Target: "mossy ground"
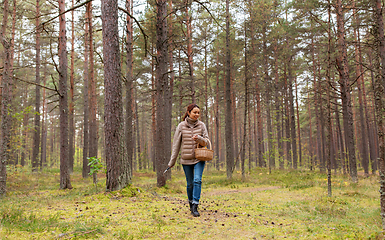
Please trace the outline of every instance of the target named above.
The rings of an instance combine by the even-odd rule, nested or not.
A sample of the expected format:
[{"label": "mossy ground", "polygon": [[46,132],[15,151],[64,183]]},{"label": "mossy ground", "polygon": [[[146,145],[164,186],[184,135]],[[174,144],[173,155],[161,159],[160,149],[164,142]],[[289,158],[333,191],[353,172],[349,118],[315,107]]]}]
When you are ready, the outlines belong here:
[{"label": "mossy ground", "polygon": [[308,171],[295,171],[273,170],[270,175],[266,169],[255,169],[242,180],[240,173],[236,171],[232,180],[227,180],[225,172],[207,168],[204,173],[202,194],[200,208],[201,217],[195,218],[189,212],[185,191],[185,181],[183,172],[174,170],[172,180],[164,187],[156,188],[156,175],[151,172],[140,172],[134,174],[132,185],[122,190],[108,193],[104,191],[105,180],[103,174],[99,174],[99,184],[97,189],[92,183],[92,178],[82,179],[80,169],[76,169],[71,178],[73,190],[59,190],[59,169],[52,169],[37,173],[31,173],[28,169],[8,170],[8,195],[1,200],[0,215],[0,239],[190,239],[372,239],[382,239],[380,212],[378,177],[360,178],[358,184],[351,183],[348,176],[333,175],[333,196],[328,198],[326,175]]}]

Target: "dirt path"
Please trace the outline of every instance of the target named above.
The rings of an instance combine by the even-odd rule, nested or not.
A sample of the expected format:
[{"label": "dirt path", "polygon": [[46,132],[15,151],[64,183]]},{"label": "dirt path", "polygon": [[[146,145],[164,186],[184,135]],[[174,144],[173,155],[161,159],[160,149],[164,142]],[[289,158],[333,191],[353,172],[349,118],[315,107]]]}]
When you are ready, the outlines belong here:
[{"label": "dirt path", "polygon": [[270,186],[272,187],[256,188],[249,188],[241,189],[223,190],[213,191],[207,192],[203,192],[202,195],[214,196],[221,195],[239,193],[246,193],[257,192],[261,191],[279,189],[280,187],[278,186]]}]

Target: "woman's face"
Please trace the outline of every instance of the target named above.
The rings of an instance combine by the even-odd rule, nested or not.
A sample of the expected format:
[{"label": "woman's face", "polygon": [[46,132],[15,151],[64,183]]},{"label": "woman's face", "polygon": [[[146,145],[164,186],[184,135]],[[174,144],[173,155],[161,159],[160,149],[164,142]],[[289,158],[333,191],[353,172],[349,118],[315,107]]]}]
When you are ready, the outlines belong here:
[{"label": "woman's face", "polygon": [[194,120],[198,120],[198,119],[200,115],[200,109],[196,107],[192,109],[191,112],[188,113],[189,117]]}]

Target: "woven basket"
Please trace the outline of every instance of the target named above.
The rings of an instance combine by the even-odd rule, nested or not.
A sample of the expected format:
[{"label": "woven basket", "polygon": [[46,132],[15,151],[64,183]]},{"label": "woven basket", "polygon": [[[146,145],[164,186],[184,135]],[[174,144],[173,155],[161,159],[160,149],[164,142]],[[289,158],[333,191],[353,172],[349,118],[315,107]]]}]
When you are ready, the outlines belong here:
[{"label": "woven basket", "polygon": [[199,144],[197,144],[197,148],[195,150],[195,155],[196,159],[200,160],[201,161],[209,161],[213,159],[213,151],[211,145],[211,143],[209,139],[207,139],[209,143],[209,148],[211,149],[203,148],[198,148]]}]

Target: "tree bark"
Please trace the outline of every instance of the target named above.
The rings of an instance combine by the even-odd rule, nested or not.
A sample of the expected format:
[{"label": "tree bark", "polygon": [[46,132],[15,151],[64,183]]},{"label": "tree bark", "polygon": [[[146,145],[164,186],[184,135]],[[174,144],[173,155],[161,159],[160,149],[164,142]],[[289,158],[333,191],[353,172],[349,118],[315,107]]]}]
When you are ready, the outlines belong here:
[{"label": "tree bark", "polygon": [[284,76],[284,84],[285,94],[284,98],[285,112],[285,125],[286,145],[286,155],[287,165],[290,167],[292,167],[292,155],[290,139],[290,124],[289,109],[290,109],[289,102],[288,84],[287,79],[288,79],[287,70],[287,66],[285,63]]},{"label": "tree bark", "polygon": [[156,79],[156,88],[157,92],[156,111],[156,158],[157,186],[162,188],[166,183],[166,176],[163,175],[163,171],[167,168],[168,155],[167,151],[171,143],[166,140],[166,135],[171,134],[168,130],[165,122],[168,121],[169,114],[167,100],[169,88],[168,79],[168,52],[167,29],[167,0],[157,0],[157,22],[156,26],[157,40],[156,44],[157,52]]},{"label": "tree bark", "polygon": [[[152,143],[152,153],[151,157],[152,161],[153,171],[156,171],[156,91],[155,79],[154,66],[154,58],[152,58],[151,63],[151,89],[153,90],[151,96],[152,100],[151,98],[152,109],[151,118],[152,125],[151,123],[152,131],[152,136],[153,134]],[[154,55],[153,52],[153,46],[151,47],[152,51],[152,55]]]},{"label": "tree bark", "polygon": [[[372,116],[373,114],[373,120],[372,125],[368,123],[370,136],[369,138],[372,142],[370,150],[370,154],[372,161],[372,171],[376,171],[378,167],[378,161],[377,163],[378,155],[378,143],[377,126],[376,122],[375,107],[371,113]],[[368,52],[369,67],[371,70],[370,69],[372,87],[373,91],[373,98],[372,102],[374,103],[375,102],[374,98],[375,98],[374,94],[375,84],[375,80],[372,56],[371,52]],[[369,117],[367,117],[367,120],[369,123]],[[366,114],[366,116],[369,116],[369,114]],[[365,104],[366,102],[366,97],[365,99]]]},{"label": "tree bark", "polygon": [[280,93],[279,86],[279,79],[278,58],[279,55],[278,50],[278,45],[276,40],[274,43],[274,69],[275,87],[274,85],[275,94],[274,92],[275,100],[274,98],[275,104],[275,122],[277,134],[276,135],[277,138],[278,158],[280,170],[284,168],[283,156],[282,137],[281,127],[280,114],[281,113],[280,106],[281,106],[279,98],[279,91]]},{"label": "tree bark", "polygon": [[12,89],[10,73],[10,45],[9,41],[5,38],[6,32],[6,28],[8,20],[8,11],[9,9],[8,0],[4,0],[3,4],[4,8],[2,26],[0,34],[1,42],[3,46],[4,52],[4,65],[2,77],[2,82],[1,115],[1,127],[0,150],[0,196],[5,196],[6,192],[6,185],[7,175],[6,166],[9,159],[9,153],[10,145],[9,147],[10,131],[11,121],[9,111],[10,113],[11,99],[11,93]]},{"label": "tree bark", "polygon": [[374,9],[374,32],[376,39],[376,47],[377,59],[375,69],[377,69],[374,88],[375,101],[376,119],[378,129],[377,134],[378,134],[379,154],[378,160],[380,180],[380,199],[381,209],[382,229],[385,230],[385,146],[384,123],[383,121],[384,117],[384,105],[383,101],[384,97],[385,71],[385,40],[384,31],[383,12],[383,8],[381,0],[373,0],[372,4]]},{"label": "tree bark", "polygon": [[248,95],[248,90],[249,92],[248,86],[248,82],[249,78],[248,73],[248,62],[247,43],[247,39],[246,22],[245,25],[245,41],[244,50],[245,58],[244,56],[245,66],[245,71],[244,69],[245,79],[244,86],[245,90],[244,111],[243,133],[242,145],[241,150],[242,155],[241,158],[241,163],[242,179],[245,180],[245,160],[246,146],[247,128],[248,108],[248,100],[249,102]]},{"label": "tree bark", "polygon": [[204,38],[204,71],[205,89],[204,93],[205,107],[204,118],[205,124],[207,128],[208,133],[210,133],[210,120],[208,106],[208,90],[209,92],[208,85],[209,85],[208,78],[208,69],[207,65],[208,61],[207,59],[208,55],[207,45],[208,47],[207,38],[207,30],[205,27]]},{"label": "tree bark", "polygon": [[313,170],[315,166],[314,165],[314,159],[313,140],[312,135],[313,131],[312,126],[312,115],[310,99],[310,90],[307,82],[307,87],[308,95],[307,93],[308,103],[309,101],[308,105],[309,123],[309,147],[308,152],[309,150],[310,164],[310,170]]},{"label": "tree bark", "polygon": [[[22,149],[20,161],[20,165],[24,167],[25,165],[27,153],[27,146],[26,144],[28,131],[26,130],[28,129],[27,124],[28,126],[29,113],[27,112],[24,113],[23,122],[23,126],[22,145]],[[23,102],[23,106],[27,107],[28,105],[28,97],[27,99],[28,91],[28,86],[26,86],[24,96]]]},{"label": "tree bark", "polygon": [[341,0],[337,0],[336,8],[337,12],[337,19],[338,39],[339,51],[338,64],[340,76],[341,95],[342,101],[343,115],[345,138],[347,145],[349,160],[350,175],[353,182],[358,182],[357,174],[356,157],[355,153],[354,130],[352,111],[351,100],[351,95],[350,97],[351,90],[349,78],[349,74],[347,54],[346,44],[345,37],[344,20],[344,16],[342,4]]},{"label": "tree bark", "polygon": [[268,63],[267,46],[266,33],[267,31],[266,22],[263,22],[262,31],[262,40],[263,62],[263,72],[265,89],[264,93],[265,97],[266,117],[267,133],[267,140],[268,138],[267,145],[268,149],[267,152],[268,156],[267,156],[269,172],[270,172],[271,168],[276,166],[275,165],[274,152],[272,141],[272,133],[271,114],[270,87],[271,83],[270,82],[270,78],[268,70]]},{"label": "tree bark", "polygon": [[[96,81],[94,75],[94,57],[93,37],[92,2],[88,2],[86,6],[86,10],[88,18],[88,32],[87,37],[88,35],[89,59],[89,115],[89,157],[93,157],[97,158],[98,152],[98,144],[96,110],[97,105],[96,96]],[[97,176],[95,172],[93,175],[93,182],[96,183],[97,181]]]},{"label": "tree bark", "polygon": [[233,111],[232,107],[231,88],[231,68],[230,63],[231,59],[230,46],[230,21],[229,4],[229,0],[226,0],[226,51],[225,74],[225,90],[226,112],[225,119],[226,129],[225,133],[226,137],[226,165],[227,179],[232,179],[232,173],[234,166],[234,153],[233,132],[232,115]]},{"label": "tree bark", "polygon": [[59,99],[60,121],[60,189],[70,189],[72,188],[70,180],[70,176],[68,158],[68,106],[67,83],[67,55],[66,46],[67,42],[66,31],[66,21],[65,14],[62,14],[65,10],[65,0],[59,0],[59,18],[60,25],[59,40]]},{"label": "tree bark", "polygon": [[327,78],[328,82],[327,87],[327,168],[328,190],[328,196],[332,198],[332,194],[331,169],[331,160],[333,141],[332,121],[331,117],[332,113],[331,100],[331,75],[330,71],[331,67],[331,9],[330,0],[328,0],[328,46],[327,61],[328,59],[327,65],[328,63],[327,70]]},{"label": "tree bark", "polygon": [[[319,120],[320,138],[319,146],[320,158],[320,170],[321,172],[325,172],[326,167],[327,155],[325,151],[327,146],[325,136],[325,129],[327,128],[325,125],[325,114],[327,114],[328,113],[324,113],[324,102],[321,94],[323,91],[323,87],[321,79],[321,68],[319,60],[318,61],[318,77],[319,79],[317,83],[317,89],[318,101],[317,99],[318,104],[319,116],[318,115]],[[318,51],[318,55],[319,57],[319,53]]]},{"label": "tree bark", "polygon": [[355,47],[356,74],[357,80],[358,97],[359,103],[359,110],[361,137],[361,144],[362,157],[361,155],[362,161],[362,165],[364,169],[365,175],[368,176],[369,174],[369,157],[368,146],[367,131],[364,112],[363,93],[362,88],[364,80],[363,76],[361,59],[360,58],[360,41],[359,22],[355,7],[355,1],[353,1],[353,14],[355,19],[354,36],[356,42]]},{"label": "tree bark", "polygon": [[347,173],[346,162],[346,155],[344,142],[341,125],[340,123],[339,110],[337,103],[337,101],[336,99],[334,104],[335,106],[335,107],[336,128],[337,128],[339,146],[340,150],[340,154],[341,164],[343,169],[343,173],[345,174]]},{"label": "tree bark", "polygon": [[118,0],[102,0],[101,4],[102,12],[102,24],[103,46],[104,68],[104,73],[105,101],[104,105],[105,121],[105,141],[106,161],[107,172],[106,185],[106,191],[112,191],[119,190],[131,183],[131,176],[129,163],[127,157],[126,146],[124,140],[124,127],[123,110],[122,89],[121,72],[119,46],[118,17]]},{"label": "tree bark", "polygon": [[298,153],[299,157],[298,160],[299,166],[302,166],[302,150],[301,135],[300,122],[299,117],[300,119],[299,110],[299,106],[300,108],[298,101],[298,92],[297,81],[297,77],[295,77],[295,85],[296,101],[295,99],[296,105],[297,125],[298,143]]},{"label": "tree bark", "polygon": [[195,86],[193,70],[193,55],[192,40],[191,17],[189,11],[190,6],[191,8],[191,0],[185,0],[186,29],[187,47],[187,53],[189,70],[189,74],[191,90],[191,94],[192,102],[196,104],[195,91]]},{"label": "tree bark", "polygon": [[[71,14],[71,50],[70,71],[70,92],[69,113],[69,170],[72,174],[73,170],[74,164],[74,150],[75,146],[74,135],[75,131],[74,116],[74,71],[75,49],[75,32],[74,15],[74,11],[72,11]],[[72,0],[72,7],[74,7],[74,0]]]},{"label": "tree bark", "polygon": [[[126,122],[125,135],[126,141],[127,155],[130,166],[130,171],[132,174],[133,168],[133,108],[132,110],[133,102],[132,92],[133,90],[133,30],[132,21],[131,17],[127,15],[126,18],[126,52],[127,56],[126,59],[126,118]],[[126,9],[131,15],[133,14],[132,9],[132,0],[126,0]]]},{"label": "tree bark", "polygon": [[[136,137],[137,147],[136,146],[138,159],[139,170],[142,170],[142,164],[144,159],[142,155],[142,147],[140,133],[140,125],[138,110],[138,105],[136,101],[135,100],[134,106],[135,104],[134,110],[135,108],[135,125],[136,125],[135,129],[136,133]],[[137,99],[136,92],[137,91],[133,90],[134,92],[135,99]]]},{"label": "tree bark", "polygon": [[[315,49],[314,38],[312,35],[311,44],[312,60],[313,80],[314,101],[315,114],[316,122],[316,127],[317,131],[316,134],[316,154],[318,157],[318,161],[322,162],[323,157],[321,149],[322,149],[321,140],[321,135],[322,127],[320,130],[320,117],[319,100],[320,98],[318,97],[319,93],[319,89],[318,88],[319,84],[317,84],[317,66],[315,58]],[[316,166],[316,161],[313,161],[314,170]],[[323,169],[321,166],[321,171],[323,171]]]},{"label": "tree bark", "polygon": [[219,170],[220,170],[220,165],[222,161],[220,153],[220,127],[219,104],[219,71],[220,73],[219,66],[219,54],[217,51],[216,58],[216,87],[215,106],[215,132],[216,130],[215,137],[215,155],[217,158],[216,165],[216,169]]},{"label": "tree bark", "polygon": [[36,36],[35,48],[36,52],[35,57],[36,66],[35,73],[35,81],[36,85],[35,92],[35,109],[36,115],[35,113],[34,128],[33,146],[32,161],[31,159],[32,167],[32,171],[34,172],[38,171],[39,163],[38,157],[40,148],[40,106],[40,69],[40,27],[39,28],[40,22],[40,1],[36,0],[36,20],[35,18],[36,33],[35,38]]},{"label": "tree bark", "polygon": [[[173,45],[172,40],[173,36],[168,34],[168,30],[170,30],[172,35],[172,24],[170,29],[168,22],[166,22],[166,29],[167,35],[166,39],[169,39],[169,42],[167,44],[167,50],[166,63],[169,65],[170,77],[167,75],[166,81],[167,80],[165,96],[166,105],[165,118],[164,122],[166,131],[166,138],[164,139],[165,143],[165,156],[167,160],[171,158],[171,142],[172,134],[171,136],[172,118],[172,106],[174,82],[173,59],[172,51],[173,49]],[[166,175],[166,179],[171,179],[171,170]],[[166,5],[167,10],[172,8],[172,0],[169,3],[169,8]],[[171,9],[170,13],[165,14],[168,16],[172,11]],[[190,25],[191,27],[191,22]],[[172,22],[172,18],[171,21]]]},{"label": "tree bark", "polygon": [[[43,88],[42,115],[42,125],[41,130],[42,128],[41,145],[41,151],[40,166],[41,170],[43,167],[47,167],[47,122],[46,124],[47,118],[47,105],[46,94],[46,90],[47,89]],[[44,66],[44,73],[43,82],[43,86],[46,86],[46,66]]]},{"label": "tree bark", "polygon": [[89,25],[88,23],[89,19],[87,16],[88,14],[86,13],[86,17],[84,41],[85,46],[84,47],[85,52],[84,53],[84,78],[83,97],[84,101],[83,108],[84,113],[83,118],[83,160],[82,177],[85,178],[89,178],[90,166],[88,166],[89,160],[88,162],[89,150],[89,89],[89,70],[88,72],[89,66],[89,48],[88,44],[89,44],[88,38],[89,30],[88,32]]},{"label": "tree bark", "polygon": [[[175,47],[174,40],[173,30],[174,26],[173,23],[174,19],[173,6],[173,1],[169,0],[168,7],[169,17],[171,21],[168,22],[168,50],[169,62],[170,82],[170,86],[167,98],[168,104],[168,110],[170,111],[169,115],[172,115],[172,105],[174,86],[175,77],[173,52]],[[166,123],[168,124],[167,128],[171,130],[171,117],[170,120]],[[171,170],[170,173],[166,175],[168,179],[171,179]],[[171,135],[170,133],[170,138],[165,140],[171,142]],[[171,152],[170,150],[170,155],[167,155],[171,157]],[[144,130],[143,127],[142,130]]]},{"label": "tree bark", "polygon": [[291,65],[292,57],[288,62],[288,72],[289,84],[288,89],[290,109],[290,122],[291,128],[290,126],[291,132],[291,137],[292,153],[293,157],[292,162],[292,167],[297,170],[298,159],[297,150],[296,133],[296,129],[295,124],[296,126],[295,117],[294,101],[293,88],[293,79]]}]

